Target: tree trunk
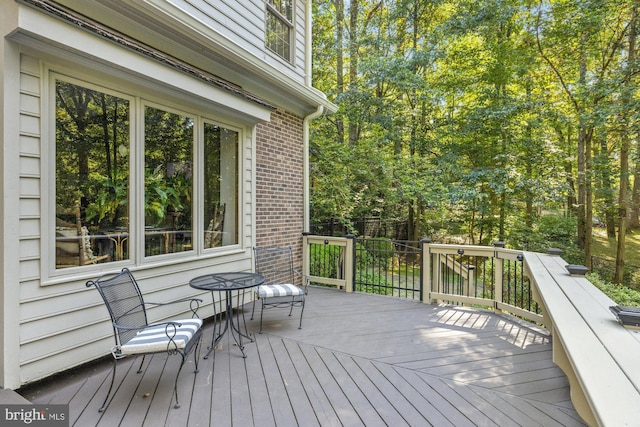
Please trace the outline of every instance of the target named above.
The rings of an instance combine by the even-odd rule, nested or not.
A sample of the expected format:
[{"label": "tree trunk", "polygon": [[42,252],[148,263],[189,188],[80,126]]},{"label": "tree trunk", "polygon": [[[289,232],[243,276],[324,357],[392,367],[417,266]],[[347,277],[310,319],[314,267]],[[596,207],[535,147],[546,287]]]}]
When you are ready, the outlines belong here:
[{"label": "tree trunk", "polygon": [[[636,162],[634,170],[635,169],[631,199],[631,207],[629,217],[628,228],[636,228],[640,227],[640,162]],[[640,158],[640,143],[636,148],[636,158]]]},{"label": "tree trunk", "polygon": [[[349,72],[350,86],[353,90],[357,90],[358,80],[358,62],[359,48],[358,33],[359,35],[358,26],[359,0],[350,0],[350,4],[349,13],[350,17],[349,34],[350,39],[349,48]],[[354,146],[357,142],[359,135],[359,122],[354,118],[350,118],[348,128],[348,140],[350,145]]]},{"label": "tree trunk", "polygon": [[[345,89],[344,82],[344,55],[342,49],[344,34],[344,5],[343,0],[334,0],[334,5],[336,13],[335,25],[336,39],[336,77],[337,95],[343,94]],[[344,121],[340,115],[337,115],[336,120],[336,137],[339,143],[343,143],[345,139]]]},{"label": "tree trunk", "polygon": [[634,73],[635,49],[637,10],[637,2],[635,2],[633,7],[628,40],[628,57],[626,73],[626,82],[622,90],[621,128],[620,167],[619,202],[619,220],[618,236],[616,258],[616,267],[613,282],[619,284],[623,282],[624,272],[624,263],[627,223],[627,194],[629,183],[629,168],[628,155],[630,147],[631,117],[632,108],[631,91],[636,88],[631,88],[631,77]]}]

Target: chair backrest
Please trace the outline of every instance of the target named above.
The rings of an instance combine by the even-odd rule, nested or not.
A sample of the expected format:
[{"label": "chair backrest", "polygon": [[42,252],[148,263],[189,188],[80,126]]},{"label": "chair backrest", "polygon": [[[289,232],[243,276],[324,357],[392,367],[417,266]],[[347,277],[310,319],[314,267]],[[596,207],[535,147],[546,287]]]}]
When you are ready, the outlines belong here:
[{"label": "chair backrest", "polygon": [[113,276],[91,280],[86,283],[86,287],[95,286],[103,299],[111,318],[114,328],[114,332],[117,346],[127,343],[139,331],[116,328],[115,325],[127,327],[140,327],[148,324],[146,310],[143,298],[136,280],[128,269],[124,268],[121,272]]},{"label": "chair backrest", "polygon": [[226,204],[215,203],[213,211],[213,215],[205,232],[205,239],[204,248],[212,248],[222,246],[222,240],[224,228],[224,221]]},{"label": "chair backrest", "polygon": [[56,252],[58,256],[58,260],[57,264],[64,265],[86,265],[98,261],[98,257],[94,255],[91,243],[91,236],[87,227],[82,224],[80,209],[80,205],[76,205],[74,211],[75,219],[75,223],[69,223],[57,218],[56,223]]},{"label": "chair backrest", "polygon": [[254,252],[255,272],[265,277],[264,285],[275,284],[294,284],[294,275],[292,251],[291,247],[255,247]]}]

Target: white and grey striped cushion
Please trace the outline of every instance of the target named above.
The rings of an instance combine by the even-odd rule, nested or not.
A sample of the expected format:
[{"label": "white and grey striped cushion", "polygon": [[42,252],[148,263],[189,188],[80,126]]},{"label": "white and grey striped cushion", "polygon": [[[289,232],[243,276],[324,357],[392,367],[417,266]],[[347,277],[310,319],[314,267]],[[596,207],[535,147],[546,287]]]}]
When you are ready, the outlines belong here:
[{"label": "white and grey striped cushion", "polygon": [[260,285],[258,288],[258,294],[260,298],[281,297],[290,296],[294,296],[303,295],[303,290],[297,286],[292,284],[275,284],[271,285]]},{"label": "white and grey striped cushion", "polygon": [[176,325],[175,336],[172,335],[174,331],[173,326],[164,324],[151,325],[137,333],[135,337],[130,340],[120,348],[122,354],[126,354],[131,355],[136,354],[158,352],[179,349],[183,349],[190,340],[202,325],[202,320],[197,318],[188,319],[174,320],[171,321],[182,325],[180,326]]}]

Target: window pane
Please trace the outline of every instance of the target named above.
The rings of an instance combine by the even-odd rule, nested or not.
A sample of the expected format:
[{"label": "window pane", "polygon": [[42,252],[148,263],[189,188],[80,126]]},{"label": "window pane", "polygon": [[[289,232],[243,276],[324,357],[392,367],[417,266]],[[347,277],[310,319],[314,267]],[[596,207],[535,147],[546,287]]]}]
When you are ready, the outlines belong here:
[{"label": "window pane", "polygon": [[205,123],[204,128],[204,249],[239,243],[236,218],[237,217],[238,171],[237,167],[238,145],[238,133],[212,124]]},{"label": "window pane", "polygon": [[268,15],[266,40],[267,47],[286,60],[290,60],[290,27],[287,25],[273,13],[269,12]]},{"label": "window pane", "polygon": [[145,112],[145,256],[192,250],[192,203],[193,181],[192,167],[193,163],[193,118],[146,106]]},{"label": "window pane", "polygon": [[271,6],[290,22],[292,21],[292,0],[269,0]]},{"label": "window pane", "polygon": [[59,80],[56,83],[56,231],[56,268],[62,268],[100,263],[129,258],[127,244],[128,235],[129,177],[129,124],[130,108],[128,100]]}]

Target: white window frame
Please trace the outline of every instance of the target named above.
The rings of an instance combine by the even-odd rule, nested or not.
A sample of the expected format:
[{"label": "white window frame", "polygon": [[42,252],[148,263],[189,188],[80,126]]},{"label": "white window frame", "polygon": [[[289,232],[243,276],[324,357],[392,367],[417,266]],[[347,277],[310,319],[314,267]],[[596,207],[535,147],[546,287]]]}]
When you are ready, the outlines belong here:
[{"label": "white window frame", "polygon": [[[292,65],[294,61],[295,26],[295,10],[296,12],[295,0],[291,0],[291,20],[281,13],[271,4],[271,0],[266,0],[265,3],[266,6],[265,11],[265,45],[268,51]],[[289,28],[289,39],[288,43],[289,53],[288,57],[286,57],[275,50],[268,44],[268,27],[269,22],[272,17],[276,19]]]},{"label": "white window frame", "polygon": [[[178,262],[191,261],[203,256],[215,256],[232,251],[241,250],[244,239],[243,211],[245,202],[243,183],[246,172],[243,168],[244,162],[246,126],[233,124],[213,116],[202,103],[190,105],[153,92],[154,97],[142,97],[143,89],[135,86],[130,87],[107,78],[101,78],[55,66],[43,66],[43,106],[41,143],[43,154],[41,188],[42,211],[41,228],[41,259],[42,285],[55,284],[66,277],[80,275],[93,278],[99,270],[112,270],[124,267],[157,266],[160,261],[166,264]],[[55,135],[56,117],[56,80],[60,80],[126,99],[130,103],[129,132],[130,136],[129,157],[129,226],[130,242],[128,259],[106,263],[56,269],[55,256],[56,185],[56,139]],[[144,130],[144,109],[145,105],[188,116],[194,119],[193,173],[192,232],[193,250],[145,257],[144,240],[144,167],[145,163]],[[204,188],[203,175],[203,135],[205,122],[238,132],[238,141],[236,167],[238,181],[235,201],[236,243],[214,248],[204,249],[202,218],[204,208],[201,196]]]}]

